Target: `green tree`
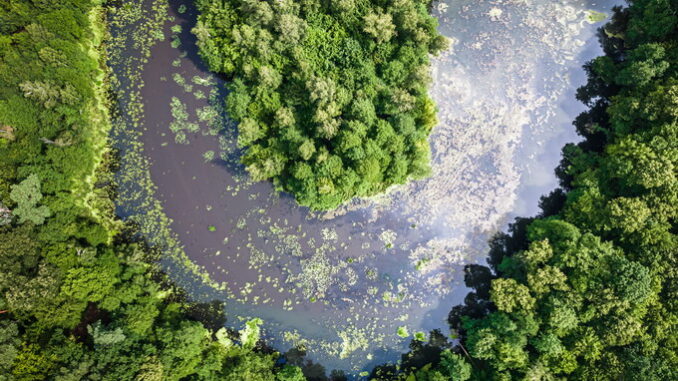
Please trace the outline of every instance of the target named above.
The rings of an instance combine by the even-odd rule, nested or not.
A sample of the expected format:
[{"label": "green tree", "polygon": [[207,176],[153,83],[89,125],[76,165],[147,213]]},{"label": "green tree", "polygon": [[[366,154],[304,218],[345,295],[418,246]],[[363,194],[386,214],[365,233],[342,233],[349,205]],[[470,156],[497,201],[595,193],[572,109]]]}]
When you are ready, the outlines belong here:
[{"label": "green tree", "polygon": [[305,381],[306,378],[302,372],[301,368],[289,365],[285,365],[282,369],[276,376],[276,381]]},{"label": "green tree", "polygon": [[460,355],[456,354],[449,350],[444,350],[441,354],[440,365],[441,373],[446,376],[446,380],[464,381],[471,378],[471,367]]},{"label": "green tree", "polygon": [[0,227],[11,224],[13,218],[11,210],[3,205],[4,204],[0,203]]},{"label": "green tree", "polygon": [[[259,1],[241,0],[226,3],[210,0],[197,1],[200,14],[194,33],[198,39],[201,54],[211,69],[233,77],[226,100],[227,110],[232,118],[239,123],[238,145],[247,151],[241,160],[254,181],[271,179],[278,189],[291,192],[299,203],[314,209],[330,209],[356,196],[369,196],[383,191],[391,185],[428,175],[430,171],[427,137],[435,123],[435,106],[427,94],[429,54],[438,52],[440,41],[435,22],[421,2],[398,2],[387,7],[373,2],[360,4],[352,0],[325,2],[318,1],[263,3]],[[395,119],[402,120],[403,131],[395,129]],[[330,162],[324,162],[329,157],[338,157]]]},{"label": "green tree", "polygon": [[12,366],[19,352],[19,346],[21,342],[19,335],[18,327],[16,323],[12,321],[0,321],[0,381],[9,381],[11,372]]},{"label": "green tree", "polygon": [[10,198],[18,204],[13,213],[18,217],[18,223],[23,223],[29,221],[36,225],[40,225],[44,223],[45,219],[51,215],[50,209],[44,205],[38,206],[38,203],[42,200],[43,196],[40,190],[40,181],[37,175],[31,174],[19,184],[11,186]]},{"label": "green tree", "polygon": [[508,278],[509,279],[500,278],[492,281],[492,287],[490,293],[490,298],[497,306],[499,310],[507,312],[519,311],[529,311],[533,309],[535,301],[533,297],[530,295],[529,288],[517,282],[516,280]]},{"label": "green tree", "polygon": [[376,13],[372,13],[364,16],[364,31],[372,36],[380,43],[388,42],[396,33],[391,14]]}]

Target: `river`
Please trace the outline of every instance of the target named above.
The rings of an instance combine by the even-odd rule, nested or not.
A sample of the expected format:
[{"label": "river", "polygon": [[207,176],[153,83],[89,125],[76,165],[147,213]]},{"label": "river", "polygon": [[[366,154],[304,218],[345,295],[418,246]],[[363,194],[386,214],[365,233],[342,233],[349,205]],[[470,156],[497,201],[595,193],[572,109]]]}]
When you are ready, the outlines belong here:
[{"label": "river", "polygon": [[[382,362],[397,360],[415,333],[438,328],[447,333],[446,318],[450,309],[461,302],[468,291],[463,284],[463,265],[484,262],[490,237],[517,216],[535,215],[539,198],[557,186],[553,170],[560,159],[560,147],[577,139],[571,120],[584,108],[574,98],[575,89],[586,81],[581,65],[601,53],[594,32],[602,25],[587,21],[588,10],[608,12],[619,1],[563,1],[535,0],[495,1],[458,0],[434,3],[434,14],[440,21],[440,31],[452,41],[451,48],[433,60],[431,94],[439,106],[439,123],[431,135],[433,173],[430,178],[390,189],[388,193],[368,200],[355,200],[331,212],[313,213],[296,205],[289,195],[276,192],[269,183],[252,183],[238,161],[240,153],[235,147],[235,126],[220,109],[224,80],[210,74],[200,61],[191,31],[197,14],[190,2],[172,0],[164,30],[166,38],[153,46],[142,71],[143,85],[138,91],[144,112],[139,125],[135,129],[154,191],[143,197],[154,197],[168,221],[171,237],[155,241],[175,240],[188,259],[222,287],[216,288],[183,281],[175,263],[167,271],[196,298],[225,300],[229,326],[240,327],[244,318],[262,317],[265,339],[279,351],[301,345],[308,350],[308,358],[328,368],[355,373]],[[149,215],[145,208],[151,201],[123,196],[118,214],[143,226]],[[120,180],[122,194],[139,184]],[[395,333],[405,326],[410,336],[404,339]],[[124,140],[126,135],[118,132],[113,139]],[[142,230],[150,236],[158,234],[150,228]]]}]

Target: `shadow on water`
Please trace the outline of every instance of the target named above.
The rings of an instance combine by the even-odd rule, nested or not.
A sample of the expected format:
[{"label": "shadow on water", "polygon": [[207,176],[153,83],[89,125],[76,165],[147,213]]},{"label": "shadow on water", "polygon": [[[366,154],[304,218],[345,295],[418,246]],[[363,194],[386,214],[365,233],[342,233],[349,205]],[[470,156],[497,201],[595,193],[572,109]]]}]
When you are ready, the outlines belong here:
[{"label": "shadow on water", "polygon": [[[197,73],[208,73],[209,69],[204,61],[201,59],[197,45],[197,38],[192,32],[197,23],[198,10],[195,4],[190,1],[186,2],[173,0],[169,1],[170,11],[175,18],[176,25],[181,25],[181,31],[178,35],[184,55],[182,58],[190,62],[195,68]],[[235,146],[233,146],[223,152],[225,157],[211,161],[215,164],[227,170],[231,176],[245,176],[246,172],[245,167],[239,162],[243,152],[244,151]],[[237,126],[236,122],[230,119],[226,111],[223,109],[220,116],[223,121],[219,130],[219,135],[229,141],[235,141],[237,137]],[[221,103],[225,99],[229,92],[227,85],[228,81],[225,75],[219,74],[211,74],[217,83],[214,87],[217,91],[216,101]],[[217,108],[223,108],[223,104],[218,105],[213,103],[216,100],[210,99],[210,103]]]},{"label": "shadow on water", "polygon": [[[170,11],[175,18],[175,19],[182,28],[182,31],[179,36],[183,46],[187,48],[183,49],[187,54],[185,58],[190,61],[199,71],[206,72],[208,71],[208,66],[201,60],[197,47],[197,37],[191,32],[196,25],[198,13],[197,8],[193,1],[169,0]],[[223,82],[226,78],[221,78]]]}]

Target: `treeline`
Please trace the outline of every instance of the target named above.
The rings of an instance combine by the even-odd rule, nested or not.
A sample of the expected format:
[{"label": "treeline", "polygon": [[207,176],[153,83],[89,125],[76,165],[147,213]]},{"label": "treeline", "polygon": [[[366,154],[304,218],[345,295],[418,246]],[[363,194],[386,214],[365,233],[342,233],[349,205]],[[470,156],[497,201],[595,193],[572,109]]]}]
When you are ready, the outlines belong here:
[{"label": "treeline", "polygon": [[[399,368],[387,365],[373,370],[372,379],[441,380],[581,379],[586,380],[672,380],[677,378],[676,307],[678,300],[676,226],[678,142],[677,2],[672,0],[637,0],[615,10],[612,21],[599,32],[605,54],[585,66],[590,80],[577,94],[590,108],[574,122],[584,141],[566,147],[558,173],[562,187],[541,201],[543,213],[535,219],[520,219],[493,241],[488,266],[467,266],[466,283],[476,291],[450,313],[450,326],[459,335],[460,343],[452,347],[445,336],[433,331],[429,344],[414,343]],[[224,330],[220,305],[191,305],[154,265],[155,251],[129,238],[129,228],[115,220],[111,200],[116,191],[110,175],[116,160],[107,143],[106,77],[101,45],[104,35],[105,8],[96,0],[33,1],[15,0],[0,3],[0,380],[171,380],[186,379],[303,381],[300,368],[282,365],[278,354],[259,343],[257,321],[250,322],[241,333]],[[381,190],[397,152],[380,146],[385,121],[404,146],[405,161],[417,162],[410,143],[424,141],[433,113],[418,107],[433,107],[427,97],[404,84],[391,86],[385,73],[408,82],[413,64],[427,66],[423,52],[435,51],[439,43],[423,3],[398,1],[389,6],[372,2],[294,3],[274,2],[274,7],[291,7],[292,12],[268,12],[262,1],[211,13],[206,7],[201,30],[214,36],[200,40],[220,54],[205,57],[235,64],[218,71],[238,73],[229,105],[233,115],[251,118],[268,136],[241,143],[248,148],[246,162],[268,168],[249,155],[258,150],[273,152],[272,139],[287,142],[279,131],[303,131],[316,149],[306,161],[281,147],[285,168],[272,176],[282,188],[294,192],[300,202],[318,208],[334,205],[349,197]],[[341,104],[349,93],[348,113],[354,107],[374,117],[374,125],[356,117],[366,130],[352,150],[370,157],[379,148],[375,159],[345,162],[338,148],[350,119],[331,114],[342,126],[332,139],[315,135],[315,113]],[[339,162],[344,172],[376,161],[380,167],[370,185],[320,194],[321,185],[345,184],[332,175],[330,163]],[[308,64],[325,95],[303,105],[311,93],[288,57]],[[264,100],[283,105],[281,115],[295,118],[284,130],[270,119]],[[378,78],[371,92],[353,91],[350,73]],[[391,110],[401,103],[383,88],[402,89],[415,99],[413,109]],[[295,56],[277,53],[280,35],[301,40]],[[293,25],[302,19],[304,34],[275,33],[283,14]],[[298,180],[287,166],[306,163],[315,182]],[[250,50],[221,51],[232,42],[219,42],[220,35],[237,39]],[[252,43],[266,44],[274,61],[262,61]],[[351,43],[361,60],[327,59],[346,52]],[[288,74],[273,91],[269,68]],[[396,127],[412,119],[415,132],[409,135]],[[341,63],[365,63],[360,69],[342,67]],[[397,59],[409,46],[411,59]],[[329,7],[345,7],[343,12],[329,11]],[[410,8],[414,18],[401,17]]]},{"label": "treeline", "polygon": [[446,40],[436,32],[437,21],[428,13],[429,0],[396,1],[374,0],[319,1],[197,0],[201,14],[195,30],[201,55],[213,71],[224,74],[232,79],[226,103],[230,117],[239,122],[238,145],[245,149],[242,161],[254,180],[272,179],[277,188],[292,193],[300,204],[315,209],[330,209],[353,197],[374,195],[394,184],[402,184],[409,178],[421,178],[429,173],[429,147],[427,138],[436,121],[434,104],[426,92],[429,82],[429,54],[435,54],[445,46]]},{"label": "treeline", "polygon": [[474,289],[463,305],[452,309],[448,323],[461,341],[453,348],[446,340],[434,339],[427,345],[414,344],[399,370],[389,365],[375,369],[372,379],[443,380],[548,380],[565,379],[594,380],[678,380],[677,306],[678,300],[678,252],[676,223],[678,200],[678,2],[669,0],[632,0],[626,8],[616,7],[611,21],[598,33],[605,54],[584,65],[589,82],[577,91],[577,98],[590,108],[573,122],[584,141],[566,146],[557,173],[562,187],[541,200],[542,214],[536,218],[521,218],[492,241],[488,267],[476,265],[466,266],[465,282]]},{"label": "treeline", "polygon": [[156,254],[142,243],[133,241],[130,229],[115,220],[113,211],[115,154],[108,148],[108,127],[105,58],[102,45],[105,34],[105,7],[97,0],[72,0],[50,1],[14,0],[0,2],[0,380],[203,380],[260,380],[297,381],[305,379],[298,367],[278,365],[279,355],[258,342],[258,321],[251,321],[241,333],[224,330],[223,308],[218,305],[191,305],[154,265]]}]

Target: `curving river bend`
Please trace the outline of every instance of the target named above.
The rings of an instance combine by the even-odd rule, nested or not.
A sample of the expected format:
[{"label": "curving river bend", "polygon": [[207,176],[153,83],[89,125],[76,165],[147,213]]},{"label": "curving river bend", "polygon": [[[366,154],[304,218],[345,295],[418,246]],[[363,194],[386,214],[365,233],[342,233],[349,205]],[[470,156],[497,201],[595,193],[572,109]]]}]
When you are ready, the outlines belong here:
[{"label": "curving river bend", "polygon": [[[136,197],[120,197],[119,215],[140,225],[148,240],[180,251],[221,287],[213,287],[188,278],[177,261],[166,260],[168,272],[196,298],[225,300],[229,326],[239,327],[249,317],[262,317],[267,341],[281,351],[301,344],[307,348],[309,358],[331,369],[342,369],[354,373],[385,361],[394,361],[406,350],[413,333],[438,328],[447,334],[446,317],[452,306],[461,302],[468,290],[463,285],[463,266],[468,263],[484,263],[491,235],[500,230],[515,216],[536,214],[538,198],[556,186],[554,173],[563,143],[577,140],[571,121],[584,108],[574,100],[574,90],[585,82],[582,64],[600,53],[594,31],[601,25],[588,22],[589,10],[607,12],[620,1],[521,0],[507,1],[450,0],[434,3],[434,14],[440,21],[440,31],[452,40],[452,48],[433,61],[431,94],[437,102],[439,123],[431,135],[433,175],[427,179],[391,189],[388,194],[369,200],[357,200],[329,213],[313,213],[297,206],[291,196],[275,192],[269,183],[252,183],[238,162],[234,126],[219,108],[224,82],[209,73],[199,59],[191,31],[197,14],[189,1],[170,0],[170,19],[164,25],[165,40],[154,45],[142,72],[143,84],[138,93],[144,109],[136,142],[155,190]],[[120,179],[121,194],[138,194],[139,180]],[[162,235],[148,220],[165,218],[169,233]],[[150,196],[162,208],[162,217],[149,213]],[[129,136],[115,132],[113,137],[124,147]],[[398,327],[407,327],[410,338],[397,336]],[[121,148],[123,163],[131,155]]]}]

